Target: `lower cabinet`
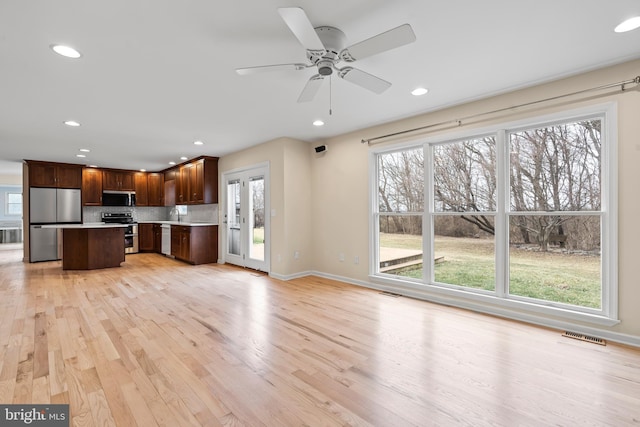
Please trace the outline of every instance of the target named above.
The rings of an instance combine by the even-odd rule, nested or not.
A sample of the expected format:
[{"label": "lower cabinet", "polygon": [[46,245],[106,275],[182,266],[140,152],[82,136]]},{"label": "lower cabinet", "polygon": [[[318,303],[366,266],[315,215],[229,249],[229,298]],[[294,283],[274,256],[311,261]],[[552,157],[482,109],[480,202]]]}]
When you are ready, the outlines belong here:
[{"label": "lower cabinet", "polygon": [[[213,263],[217,262],[218,254],[218,226],[209,226],[171,225],[171,255],[180,260],[193,264]],[[138,228],[139,242],[139,248],[140,252],[151,252],[162,253],[162,231],[161,224],[149,223],[140,223]]]},{"label": "lower cabinet", "polygon": [[139,251],[144,252],[151,252],[155,251],[155,241],[154,228],[155,224],[149,223],[141,223],[138,227]]},{"label": "lower cabinet", "polygon": [[153,252],[160,253],[162,253],[162,228],[160,224],[153,224],[152,233],[153,231]]},{"label": "lower cabinet", "polygon": [[188,262],[192,264],[200,264],[217,262],[217,242],[218,226],[203,226],[171,225],[171,254],[177,259]]}]

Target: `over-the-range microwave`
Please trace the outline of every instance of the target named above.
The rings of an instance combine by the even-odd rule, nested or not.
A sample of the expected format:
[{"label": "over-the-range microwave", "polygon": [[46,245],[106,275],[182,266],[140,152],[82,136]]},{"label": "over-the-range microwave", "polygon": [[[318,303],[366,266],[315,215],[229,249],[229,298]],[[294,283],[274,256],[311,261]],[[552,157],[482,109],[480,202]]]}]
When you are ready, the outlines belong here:
[{"label": "over-the-range microwave", "polygon": [[135,201],[136,199],[135,192],[127,191],[103,191],[102,196],[102,206],[135,206]]}]

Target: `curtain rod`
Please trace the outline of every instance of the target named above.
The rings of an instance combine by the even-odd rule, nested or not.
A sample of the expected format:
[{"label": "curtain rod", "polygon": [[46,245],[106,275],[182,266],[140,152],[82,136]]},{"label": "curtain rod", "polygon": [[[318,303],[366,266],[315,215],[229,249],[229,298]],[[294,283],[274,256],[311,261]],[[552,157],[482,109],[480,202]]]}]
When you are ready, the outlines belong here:
[{"label": "curtain rod", "polygon": [[380,140],[409,133],[441,126],[448,124],[456,124],[456,126],[461,126],[463,120],[468,120],[503,112],[519,108],[526,107],[542,103],[591,92],[608,89],[620,86],[620,91],[624,92],[627,85],[631,84],[640,85],[640,76],[636,76],[635,78],[620,82],[613,83],[569,93],[534,101],[517,105],[480,113],[456,119],[447,120],[441,122],[410,129],[366,139],[362,139],[361,143],[370,145],[374,145]]}]

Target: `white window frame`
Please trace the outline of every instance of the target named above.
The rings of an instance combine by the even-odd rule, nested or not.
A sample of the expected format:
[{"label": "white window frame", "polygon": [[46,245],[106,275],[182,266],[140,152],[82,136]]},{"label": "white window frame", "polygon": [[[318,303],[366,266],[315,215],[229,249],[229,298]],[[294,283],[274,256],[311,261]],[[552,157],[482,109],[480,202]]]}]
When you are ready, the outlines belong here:
[{"label": "white window frame", "polygon": [[5,216],[18,217],[22,217],[22,212],[18,214],[11,213],[9,209],[9,205],[12,205],[16,203],[10,203],[9,200],[9,195],[12,194],[19,194],[22,198],[22,192],[18,191],[6,191],[5,194],[5,207],[4,205]]},{"label": "white window frame", "polygon": [[[414,140],[370,150],[370,194],[370,249],[369,278],[371,282],[389,290],[420,298],[471,308],[481,307],[482,311],[503,315],[510,312],[516,313],[513,317],[525,320],[530,316],[550,316],[608,326],[618,323],[618,302],[617,245],[618,239],[617,210],[617,104],[612,102],[499,124],[492,126]],[[509,146],[507,140],[508,133],[521,129],[582,120],[597,117],[603,118],[601,133],[602,138],[601,189],[601,210],[590,213],[601,215],[601,282],[602,302],[599,310],[508,295],[508,270],[509,244],[506,229],[509,218],[509,169],[507,163]],[[408,279],[378,272],[379,256],[378,226],[380,215],[378,211],[378,155],[423,147],[425,162],[425,202],[423,220],[423,249],[424,259],[428,259],[433,252],[432,222],[434,217],[433,202],[433,177],[429,167],[432,162],[432,145],[453,141],[477,137],[493,133],[496,137],[496,154],[498,189],[495,217],[496,285],[494,293],[438,284],[432,281],[433,272],[425,268],[423,280]]]}]

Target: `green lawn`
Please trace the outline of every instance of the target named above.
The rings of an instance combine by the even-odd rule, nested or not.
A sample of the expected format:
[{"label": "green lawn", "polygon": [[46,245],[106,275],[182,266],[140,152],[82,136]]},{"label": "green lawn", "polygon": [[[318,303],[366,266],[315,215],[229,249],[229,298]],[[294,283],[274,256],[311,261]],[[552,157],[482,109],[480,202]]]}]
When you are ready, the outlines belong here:
[{"label": "green lawn", "polygon": [[[526,250],[510,247],[509,279],[509,294],[594,308],[601,308],[600,287],[600,257]],[[493,240],[487,239],[459,238],[437,236],[434,243],[436,258],[444,257],[436,263],[434,273],[435,281],[439,282],[492,291],[495,287],[494,250]],[[381,234],[380,243],[383,247],[414,249],[421,249],[421,237],[415,236]],[[422,264],[394,273],[405,277],[422,278]]]}]

